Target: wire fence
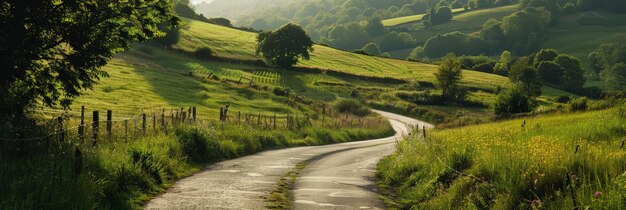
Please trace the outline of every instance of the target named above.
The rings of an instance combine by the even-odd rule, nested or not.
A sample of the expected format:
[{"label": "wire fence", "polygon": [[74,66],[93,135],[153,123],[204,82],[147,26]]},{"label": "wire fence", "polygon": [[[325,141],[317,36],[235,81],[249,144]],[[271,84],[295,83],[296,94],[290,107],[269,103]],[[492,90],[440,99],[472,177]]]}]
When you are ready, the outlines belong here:
[{"label": "wire fence", "polygon": [[28,137],[12,136],[11,138],[0,136],[0,141],[10,141],[14,142],[25,141],[48,141],[54,139],[63,141],[69,136],[78,138],[81,144],[90,142],[95,145],[100,141],[107,141],[115,139],[130,139],[167,133],[177,126],[188,125],[209,126],[218,124],[247,127],[251,129],[277,130],[281,129],[294,130],[304,129],[309,127],[324,128],[354,128],[358,127],[369,128],[379,128],[386,122],[380,118],[366,118],[340,113],[322,103],[318,108],[317,113],[310,114],[306,113],[300,114],[257,113],[250,111],[231,111],[229,106],[220,108],[219,115],[214,118],[208,117],[200,118],[195,107],[168,109],[162,109],[158,112],[153,110],[147,113],[143,110],[132,115],[127,113],[118,114],[112,110],[101,111],[97,110],[87,110],[84,106],[78,111],[40,110],[40,114],[53,117],[48,124],[49,128],[48,134],[35,137]]}]

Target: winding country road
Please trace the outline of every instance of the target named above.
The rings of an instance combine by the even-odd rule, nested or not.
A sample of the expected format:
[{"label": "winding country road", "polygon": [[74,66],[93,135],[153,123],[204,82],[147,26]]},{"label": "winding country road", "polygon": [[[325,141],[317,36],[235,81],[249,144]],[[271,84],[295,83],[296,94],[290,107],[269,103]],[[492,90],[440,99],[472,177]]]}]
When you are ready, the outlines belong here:
[{"label": "winding country road", "polygon": [[149,202],[144,208],[149,209],[264,209],[267,204],[263,197],[276,188],[277,183],[283,175],[294,168],[298,162],[309,161],[307,167],[301,171],[300,176],[296,180],[294,192],[294,209],[384,209],[383,203],[377,197],[375,184],[373,180],[376,165],[381,158],[393,152],[396,141],[409,132],[410,128],[416,125],[432,128],[432,125],[410,118],[386,112],[375,111],[388,119],[397,133],[391,137],[380,139],[330,145],[292,148],[268,151],[244,157],[212,164],[203,171],[193,176],[178,181],[167,193],[163,194]]}]

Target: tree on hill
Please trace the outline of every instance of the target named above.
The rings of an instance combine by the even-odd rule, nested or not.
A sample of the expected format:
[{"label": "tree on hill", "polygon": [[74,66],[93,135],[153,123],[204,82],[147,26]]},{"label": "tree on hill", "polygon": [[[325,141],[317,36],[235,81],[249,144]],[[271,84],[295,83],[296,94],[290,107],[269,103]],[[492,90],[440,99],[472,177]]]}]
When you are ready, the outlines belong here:
[{"label": "tree on hill", "polygon": [[581,89],[585,83],[586,79],[585,78],[584,71],[581,66],[581,62],[578,58],[568,55],[561,54],[553,61],[563,68],[564,75],[561,81],[561,86],[565,89],[571,91],[577,91]]},{"label": "tree on hill", "polygon": [[435,12],[433,13],[432,11],[429,15],[429,20],[432,25],[436,25],[450,21],[453,17],[453,14],[451,8],[448,6],[444,6],[437,8]]},{"label": "tree on hill", "polygon": [[275,31],[271,31],[260,33],[257,38],[258,43],[257,50],[257,54],[262,54],[263,56],[269,64],[285,68],[291,67],[296,64],[299,58],[308,59],[310,58],[309,52],[313,50],[313,42],[311,39],[301,27],[294,24],[288,24]]},{"label": "tree on hill", "polygon": [[513,47],[517,54],[524,54],[527,49],[527,46],[534,33],[535,41],[539,41],[535,37],[540,37],[544,34],[545,28],[551,21],[550,12],[542,8],[529,7],[503,18],[501,26],[507,41],[506,45],[509,47]]},{"label": "tree on hill", "polygon": [[599,76],[603,69],[603,67],[600,55],[598,52],[591,52],[588,56],[589,64],[593,74],[597,76],[598,74]]},{"label": "tree on hill", "polygon": [[230,20],[225,18],[212,18],[208,19],[208,22],[214,24],[223,26],[228,27],[233,27],[233,26]]},{"label": "tree on hill", "polygon": [[113,55],[129,48],[132,43],[144,41],[166,35],[158,27],[163,25],[176,26],[180,20],[173,13],[170,1],[111,0],[104,4],[97,0],[71,1],[57,1],[11,0],[0,3],[0,78],[0,118],[25,117],[29,109],[40,103],[50,106],[62,105],[67,108],[74,97],[79,96],[83,90],[90,89],[102,77],[109,76],[101,69]]},{"label": "tree on hill", "polygon": [[378,45],[375,43],[370,42],[361,49],[362,50],[370,55],[380,55],[381,53],[381,51]]},{"label": "tree on hill", "polygon": [[561,66],[556,63],[552,61],[543,61],[541,62],[540,62],[537,68],[542,80],[545,82],[557,85],[561,85],[561,81],[564,76],[564,72]]},{"label": "tree on hill", "polygon": [[373,36],[377,36],[382,35],[385,31],[385,29],[382,23],[380,18],[374,17],[376,18],[369,19],[365,28],[365,31],[369,34]]},{"label": "tree on hill", "polygon": [[509,77],[511,81],[519,86],[519,87],[527,96],[532,97],[541,96],[541,89],[542,85],[541,80],[539,74],[536,69],[532,68],[529,64],[529,57],[523,57],[518,59],[511,67],[511,69],[509,73]]},{"label": "tree on hill", "polygon": [[442,58],[438,71],[434,74],[437,80],[436,84],[442,91],[442,97],[448,99],[456,99],[459,91],[462,89],[459,86],[460,81],[462,78],[462,72],[461,63],[456,58],[454,54],[449,54]]},{"label": "tree on hill", "polygon": [[507,116],[513,114],[524,113],[532,111],[532,105],[531,100],[524,92],[524,91],[519,88],[515,88],[513,89],[504,91],[499,94],[498,95],[494,104],[494,114],[501,116]]},{"label": "tree on hill", "polygon": [[602,72],[602,78],[605,84],[605,85],[608,89],[615,90],[626,91],[626,64],[624,63],[619,63],[609,68]]},{"label": "tree on hill", "polygon": [[512,53],[508,51],[505,51],[501,54],[499,62],[494,66],[494,73],[501,75],[507,75],[509,70],[509,67],[512,61]]},{"label": "tree on hill", "polygon": [[541,62],[550,61],[554,61],[559,54],[558,53],[558,52],[552,49],[543,49],[537,53],[534,59],[533,64],[534,67],[537,68]]}]

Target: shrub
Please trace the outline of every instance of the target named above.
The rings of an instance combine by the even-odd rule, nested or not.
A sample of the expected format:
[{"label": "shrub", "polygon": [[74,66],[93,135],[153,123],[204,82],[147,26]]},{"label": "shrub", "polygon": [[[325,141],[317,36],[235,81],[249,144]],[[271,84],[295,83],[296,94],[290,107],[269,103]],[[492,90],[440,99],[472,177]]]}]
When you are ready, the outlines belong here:
[{"label": "shrub", "polygon": [[212,49],[211,49],[207,47],[203,47],[198,49],[194,52],[194,56],[195,56],[200,59],[209,59],[213,58],[213,53]]},{"label": "shrub", "polygon": [[571,97],[565,96],[559,96],[557,97],[553,100],[559,103],[569,103],[571,99],[569,98]]},{"label": "shrub", "polygon": [[278,96],[283,96],[288,97],[290,94],[291,90],[287,88],[276,87],[273,89],[273,93]]},{"label": "shrub", "polygon": [[370,114],[371,110],[367,107],[355,100],[345,99],[341,99],[335,104],[335,108],[338,112],[343,113],[348,113],[353,114],[359,116],[365,116]]},{"label": "shrub", "polygon": [[481,63],[483,64],[479,64],[473,67],[473,70],[488,73],[493,73],[494,71],[494,69],[492,65],[488,63]]},{"label": "shrub", "polygon": [[571,110],[576,112],[577,111],[586,111],[588,108],[588,99],[585,97],[580,97],[582,98],[578,98],[570,102],[570,106]]},{"label": "shrub", "polygon": [[507,116],[513,114],[524,113],[529,112],[532,110],[530,98],[519,88],[516,88],[511,90],[501,92],[497,97],[494,106],[494,114],[501,116]]}]

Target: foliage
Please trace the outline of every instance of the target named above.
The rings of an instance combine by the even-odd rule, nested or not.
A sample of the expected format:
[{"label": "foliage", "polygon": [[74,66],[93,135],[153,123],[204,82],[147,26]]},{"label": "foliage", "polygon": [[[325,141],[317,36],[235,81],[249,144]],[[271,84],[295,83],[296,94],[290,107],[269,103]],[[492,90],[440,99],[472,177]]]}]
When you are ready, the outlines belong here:
[{"label": "foliage", "polygon": [[499,62],[495,65],[494,69],[494,73],[501,75],[507,75],[512,61],[512,56],[511,52],[507,51],[505,51],[501,54]]},{"label": "foliage", "polygon": [[606,87],[609,89],[614,90],[626,90],[626,64],[624,63],[618,63],[602,72],[602,77]]},{"label": "foliage", "polygon": [[553,61],[563,68],[564,74],[561,83],[562,87],[567,90],[573,91],[580,90],[584,85],[586,80],[584,72],[581,65],[581,61],[579,59],[572,56],[561,54]]},{"label": "foliage", "polygon": [[552,61],[543,61],[541,62],[540,62],[537,68],[542,80],[545,82],[557,85],[561,85],[561,80],[564,76],[564,72],[561,66],[556,63]]},{"label": "foliage", "polygon": [[194,52],[194,56],[195,56],[200,59],[212,59],[214,55],[213,52],[210,48],[206,47],[201,47]]},{"label": "foliage", "polygon": [[366,26],[365,29],[366,32],[371,35],[374,36],[383,35],[381,34],[385,33],[385,29],[382,23],[380,18],[373,18],[368,21]]},{"label": "foliage", "polygon": [[257,42],[258,40],[257,54],[262,54],[269,64],[285,68],[291,67],[297,63],[299,58],[307,60],[310,58],[309,52],[313,50],[313,43],[310,38],[301,27],[293,24],[288,24],[275,31],[264,32],[258,35]]},{"label": "foliage", "polygon": [[587,58],[589,62],[589,65],[591,70],[594,75],[600,75],[603,69],[603,66],[600,55],[598,52],[592,52],[588,54]]},{"label": "foliage", "polygon": [[368,116],[366,115],[372,114],[371,113],[370,109],[359,102],[355,100],[349,99],[341,99],[336,102],[334,106],[336,110],[340,113],[348,113],[353,114],[359,116]]},{"label": "foliage", "polygon": [[532,111],[532,105],[531,100],[525,92],[525,91],[520,88],[514,88],[514,89],[503,91],[498,95],[494,104],[494,114],[501,116],[505,116],[513,114],[524,113]]},{"label": "foliage", "polygon": [[[529,7],[503,18],[501,26],[503,32],[506,39],[506,46],[513,48],[515,52],[519,54],[531,52],[537,49],[531,48],[539,41],[535,37],[540,37],[544,32],[546,26],[551,22],[550,12],[542,8]],[[526,44],[526,46],[522,45]]]},{"label": "foliage", "polygon": [[222,26],[229,27],[233,27],[233,26],[230,20],[225,18],[209,18],[207,22],[210,23]]},{"label": "foliage", "polygon": [[100,70],[114,54],[128,49],[133,42],[139,42],[166,35],[158,27],[162,25],[177,25],[179,20],[174,15],[169,1],[112,0],[105,3],[94,0],[77,2],[45,1],[3,1],[0,6],[0,69],[3,69],[0,79],[0,117],[4,118],[10,115],[24,116],[27,108],[40,102],[48,106],[60,105],[67,107],[73,98],[80,95],[83,90],[92,88],[98,79],[107,76],[107,72]]},{"label": "foliage", "polygon": [[533,65],[536,69],[538,67],[541,62],[548,61],[554,61],[559,54],[558,53],[558,52],[552,49],[542,49],[542,50],[538,52],[534,58]]},{"label": "foliage", "polygon": [[381,50],[384,51],[390,51],[400,49],[405,49],[411,47],[413,47],[416,41],[409,33],[403,32],[399,33],[395,32],[391,32],[383,36],[380,41]]},{"label": "foliage", "polygon": [[530,97],[536,97],[541,95],[541,91],[542,85],[541,80],[539,74],[536,69],[532,68],[529,64],[529,60],[527,57],[523,57],[518,59],[511,67],[511,69],[509,72],[509,77],[511,81],[519,86],[519,90],[525,94]]},{"label": "foliage", "polygon": [[578,98],[569,102],[572,111],[586,111],[588,108],[588,99],[585,97],[580,97],[582,98]]},{"label": "foliage", "polygon": [[437,87],[442,90],[442,97],[448,99],[456,99],[458,94],[460,92],[459,82],[462,77],[462,71],[461,64],[456,58],[454,54],[448,54],[443,58],[438,71],[434,74],[437,79]]},{"label": "foliage", "polygon": [[366,52],[371,55],[380,55],[381,53],[381,51],[379,47],[376,43],[370,42],[361,49],[362,50]]},{"label": "foliage", "polygon": [[435,25],[436,25],[450,21],[453,17],[452,11],[450,7],[448,6],[442,6],[438,8],[437,8],[435,12],[434,8],[428,15],[430,24]]},{"label": "foliage", "polygon": [[461,33],[462,32],[453,32],[446,34],[442,35],[438,35],[427,40],[423,48],[425,55],[429,57],[441,57],[449,53],[453,53],[463,55],[476,55],[484,53],[489,51],[488,46],[481,38]]}]

